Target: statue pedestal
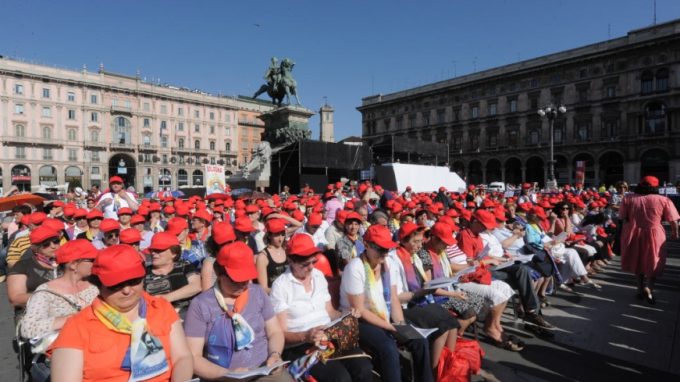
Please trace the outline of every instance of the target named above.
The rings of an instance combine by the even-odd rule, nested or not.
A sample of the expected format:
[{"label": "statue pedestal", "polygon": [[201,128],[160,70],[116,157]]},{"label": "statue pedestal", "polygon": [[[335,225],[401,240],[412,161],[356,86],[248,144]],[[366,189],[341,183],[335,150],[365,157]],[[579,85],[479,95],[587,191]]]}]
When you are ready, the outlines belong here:
[{"label": "statue pedestal", "polygon": [[287,105],[262,114],[258,117],[265,123],[265,132],[262,140],[270,142],[271,146],[273,147],[305,139],[311,138],[311,131],[309,128],[309,118],[315,114],[315,112],[300,106]]}]

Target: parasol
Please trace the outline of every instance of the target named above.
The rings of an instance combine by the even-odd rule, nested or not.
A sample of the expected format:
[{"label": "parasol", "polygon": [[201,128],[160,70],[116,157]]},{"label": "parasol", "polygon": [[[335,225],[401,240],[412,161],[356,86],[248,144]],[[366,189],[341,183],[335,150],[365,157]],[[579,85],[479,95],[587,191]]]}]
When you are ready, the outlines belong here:
[{"label": "parasol", "polygon": [[7,197],[0,198],[0,212],[10,210],[17,206],[24,204],[30,204],[36,206],[42,204],[45,199],[41,196],[30,194],[16,194],[11,196]]}]

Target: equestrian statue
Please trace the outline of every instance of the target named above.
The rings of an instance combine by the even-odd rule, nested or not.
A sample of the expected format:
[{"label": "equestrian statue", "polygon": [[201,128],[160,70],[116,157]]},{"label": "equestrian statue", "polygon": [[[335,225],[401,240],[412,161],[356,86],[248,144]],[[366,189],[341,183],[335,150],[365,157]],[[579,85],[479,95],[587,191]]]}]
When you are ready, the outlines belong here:
[{"label": "equestrian statue", "polygon": [[288,104],[290,104],[290,95],[294,96],[296,100],[296,104],[301,105],[296,90],[297,84],[292,75],[292,70],[295,64],[291,59],[285,57],[279,64],[277,57],[272,57],[270,66],[265,73],[264,78],[266,82],[260,88],[253,96],[253,99],[266,92],[272,98],[272,102],[277,106],[282,106],[282,102],[285,96]]}]

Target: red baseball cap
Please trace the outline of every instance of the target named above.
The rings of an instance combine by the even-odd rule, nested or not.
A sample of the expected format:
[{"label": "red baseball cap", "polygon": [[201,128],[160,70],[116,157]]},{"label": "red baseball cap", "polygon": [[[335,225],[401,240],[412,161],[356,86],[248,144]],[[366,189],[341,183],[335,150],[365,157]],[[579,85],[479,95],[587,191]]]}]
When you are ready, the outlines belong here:
[{"label": "red baseball cap", "polygon": [[98,277],[103,285],[109,287],[119,284],[128,280],[140,278],[144,277],[146,272],[142,260],[142,258],[134,248],[125,244],[119,244],[111,246],[99,251],[94,263],[92,270],[92,274]]},{"label": "red baseball cap", "polygon": [[473,218],[479,222],[488,230],[492,230],[497,226],[496,219],[493,213],[482,209],[476,210],[473,215]]},{"label": "red baseball cap", "polygon": [[338,210],[336,213],[336,220],[340,223],[344,225],[348,212],[344,210]]},{"label": "red baseball cap", "polygon": [[494,212],[494,216],[496,220],[503,222],[507,221],[507,218],[503,209],[496,209]]},{"label": "red baseball cap", "polygon": [[162,209],[161,204],[156,202],[149,204],[149,211],[152,212],[160,212]]},{"label": "red baseball cap", "polygon": [[248,233],[252,232],[256,230],[251,220],[247,216],[238,217],[235,221],[234,229],[241,232]]},{"label": "red baseball cap", "polygon": [[130,222],[131,225],[144,224],[146,221],[143,215],[133,215]]},{"label": "red baseball cap", "polygon": [[349,223],[349,221],[354,220],[358,221],[360,224],[362,221],[362,217],[356,212],[353,211],[349,212],[345,218],[345,224]]},{"label": "red baseball cap", "polygon": [[58,232],[64,230],[64,222],[58,219],[50,218],[46,218],[43,222],[41,226],[46,227]]},{"label": "red baseball cap", "polygon": [[251,205],[247,205],[245,208],[247,214],[256,213],[260,211],[260,209],[257,205],[253,204],[249,204]]},{"label": "red baseball cap", "polygon": [[441,240],[446,244],[450,246],[457,243],[457,240],[453,236],[453,227],[445,223],[437,222],[432,226],[431,230],[431,234],[435,236]]},{"label": "red baseball cap", "polygon": [[30,243],[34,245],[42,243],[47,240],[53,238],[58,238],[60,234],[56,231],[48,227],[40,226],[32,231],[29,235]]},{"label": "red baseball cap", "polygon": [[175,208],[172,206],[167,206],[163,208],[163,213],[168,214],[175,214]]},{"label": "red baseball cap", "polygon": [[651,187],[658,187],[659,185],[659,180],[657,177],[653,176],[644,176],[640,181],[640,185],[645,185]]},{"label": "red baseball cap", "polygon": [[76,239],[66,243],[55,251],[56,260],[58,264],[62,264],[81,259],[95,259],[97,256],[97,249],[93,246],[89,240],[83,239]]},{"label": "red baseball cap", "polygon": [[195,219],[199,219],[203,220],[207,223],[213,222],[212,221],[213,217],[212,216],[208,211],[204,209],[199,209],[201,210],[196,211],[193,216],[192,218]]},{"label": "red baseball cap", "polygon": [[124,215],[133,215],[133,212],[131,208],[127,207],[122,207],[124,208],[120,208],[117,214],[119,215],[117,216]]},{"label": "red baseball cap", "polygon": [[212,227],[211,238],[219,245],[223,245],[227,243],[235,241],[236,237],[232,225],[228,222],[216,222]]},{"label": "red baseball cap", "polygon": [[133,244],[138,243],[142,241],[142,238],[140,232],[136,229],[132,228],[128,228],[121,231],[119,239],[120,243],[125,244]]},{"label": "red baseball cap", "polygon": [[187,205],[183,204],[178,204],[175,209],[176,211],[176,215],[179,216],[184,217],[188,216],[189,212],[189,208]]},{"label": "red baseball cap", "polygon": [[291,237],[287,244],[286,251],[287,255],[304,256],[311,256],[322,251],[317,247],[316,247],[312,238],[309,234],[305,233],[297,233]]},{"label": "red baseball cap", "polygon": [[534,206],[531,211],[531,212],[537,216],[542,219],[546,219],[547,217],[543,208],[539,206]]},{"label": "red baseball cap", "polygon": [[266,221],[265,226],[267,232],[270,233],[277,233],[284,232],[286,228],[286,221],[282,219],[270,219]]},{"label": "red baseball cap", "polygon": [[65,205],[65,203],[63,201],[59,200],[52,202],[52,207],[64,207]]},{"label": "red baseball cap", "polygon": [[154,235],[148,248],[148,249],[153,250],[158,250],[162,251],[166,250],[171,247],[180,245],[179,241],[175,235],[169,232],[159,232]]},{"label": "red baseball cap", "polygon": [[398,233],[398,237],[400,241],[414,233],[419,227],[414,223],[409,221],[404,223],[403,223],[400,228]]},{"label": "red baseball cap", "polygon": [[103,219],[101,223],[99,229],[104,233],[116,230],[120,230],[120,225],[118,221],[113,219]]},{"label": "red baseball cap", "polygon": [[189,227],[187,220],[183,218],[176,217],[168,220],[167,225],[165,231],[177,236],[183,231]]},{"label": "red baseball cap", "polygon": [[74,206],[70,205],[66,205],[63,210],[63,213],[65,217],[73,217],[74,214],[76,209]]},{"label": "red baseball cap", "polygon": [[87,220],[103,219],[103,213],[99,210],[97,209],[93,209],[89,211],[86,216]]},{"label": "red baseball cap", "polygon": [[122,184],[124,183],[122,178],[119,176],[111,176],[109,180],[109,184],[119,183]]},{"label": "red baseball cap", "polygon": [[74,216],[75,219],[84,218],[86,218],[88,214],[88,212],[86,209],[82,208],[78,209],[76,209],[73,216]]},{"label": "red baseball cap", "polygon": [[321,214],[316,213],[312,213],[308,218],[308,219],[307,223],[311,226],[321,226],[323,219]]},{"label": "red baseball cap", "polygon": [[43,222],[47,217],[46,213],[40,212],[34,212],[29,215],[30,216],[29,220],[30,224],[37,225],[39,225],[43,223]]},{"label": "red baseball cap", "polygon": [[220,249],[216,258],[216,262],[223,267],[230,279],[236,282],[243,282],[251,280],[257,277],[257,270],[255,266],[255,262],[252,250],[248,245],[240,241],[237,241],[226,245]]},{"label": "red baseball cap", "polygon": [[364,241],[373,243],[385,249],[390,249],[394,248],[398,246],[398,244],[392,240],[392,235],[388,228],[382,225],[375,224],[369,227],[364,235]]}]

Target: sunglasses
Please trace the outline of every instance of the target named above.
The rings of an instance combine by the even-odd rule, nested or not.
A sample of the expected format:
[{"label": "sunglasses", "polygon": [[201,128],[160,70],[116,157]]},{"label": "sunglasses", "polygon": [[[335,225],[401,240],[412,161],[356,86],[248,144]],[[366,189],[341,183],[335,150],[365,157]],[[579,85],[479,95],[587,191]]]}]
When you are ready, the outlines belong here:
[{"label": "sunglasses", "polygon": [[571,208],[569,207],[563,207],[562,210],[568,210]]},{"label": "sunglasses", "polygon": [[94,262],[94,259],[88,258],[84,258],[86,259],[80,259],[79,262],[83,262],[92,263]]},{"label": "sunglasses", "polygon": [[60,238],[56,237],[54,238],[52,238],[41,243],[41,246],[44,248],[48,247],[51,245],[58,245],[60,242]]},{"label": "sunglasses", "polygon": [[119,232],[108,232],[110,233],[106,233],[105,236],[106,239],[110,239],[115,237],[119,237]]},{"label": "sunglasses", "polygon": [[142,277],[138,278],[130,279],[120,283],[106,288],[114,292],[120,291],[121,290],[126,287],[131,287],[136,286],[142,283],[145,277]]}]

